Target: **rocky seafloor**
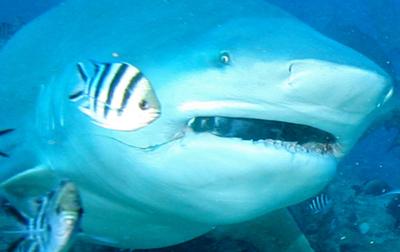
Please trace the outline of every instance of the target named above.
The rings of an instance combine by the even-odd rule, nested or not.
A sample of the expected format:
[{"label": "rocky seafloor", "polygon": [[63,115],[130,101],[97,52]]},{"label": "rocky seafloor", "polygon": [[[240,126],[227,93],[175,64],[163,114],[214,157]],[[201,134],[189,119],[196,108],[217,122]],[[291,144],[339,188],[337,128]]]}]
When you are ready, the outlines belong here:
[{"label": "rocky seafloor", "polygon": [[[399,224],[400,216],[400,199],[399,195],[385,195],[386,190],[378,186],[375,191],[369,192],[357,192],[354,188],[354,181],[350,181],[345,179],[341,179],[339,175],[327,190],[328,195],[332,198],[332,207],[325,213],[312,214],[307,210],[308,202],[292,207],[292,212],[301,228],[312,246],[316,252],[363,252],[376,251],[385,252],[400,251],[400,228]],[[376,182],[385,183],[378,180],[360,182],[366,186]]]}]

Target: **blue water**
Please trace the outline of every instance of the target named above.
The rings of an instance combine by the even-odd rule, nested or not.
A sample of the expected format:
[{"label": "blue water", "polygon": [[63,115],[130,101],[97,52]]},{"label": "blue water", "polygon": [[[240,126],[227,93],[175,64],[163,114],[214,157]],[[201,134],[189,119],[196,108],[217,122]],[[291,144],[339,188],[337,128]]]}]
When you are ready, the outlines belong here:
[{"label": "blue water", "polygon": [[[289,12],[322,33],[361,52],[373,60],[386,70],[394,80],[398,89],[400,78],[400,1],[396,0],[329,0],[325,1],[309,0],[268,0]],[[373,125],[373,126],[354,148],[348,157],[346,157],[340,165],[337,178],[349,181],[348,186],[374,179],[380,179],[388,183],[391,187],[400,189],[400,112],[390,114]],[[62,1],[56,0],[0,0],[0,22],[13,23],[17,18],[26,23]],[[360,251],[356,249],[342,248],[342,251]],[[393,248],[386,251],[400,251],[400,248]],[[197,242],[191,246],[199,246]]]},{"label": "blue water", "polygon": [[400,79],[400,49],[399,45],[400,39],[400,2],[396,0],[374,1],[351,0],[347,1],[334,0],[322,1],[305,0],[305,1],[296,0],[292,1],[286,0],[271,0],[270,2],[279,6],[288,11],[321,32],[367,55],[378,63],[398,79]]},{"label": "blue water", "polygon": [[50,8],[58,4],[63,1],[57,0],[31,0],[25,1],[27,0],[0,0],[0,20],[4,22],[12,22],[16,18],[21,18],[25,21],[31,20],[44,12]]}]

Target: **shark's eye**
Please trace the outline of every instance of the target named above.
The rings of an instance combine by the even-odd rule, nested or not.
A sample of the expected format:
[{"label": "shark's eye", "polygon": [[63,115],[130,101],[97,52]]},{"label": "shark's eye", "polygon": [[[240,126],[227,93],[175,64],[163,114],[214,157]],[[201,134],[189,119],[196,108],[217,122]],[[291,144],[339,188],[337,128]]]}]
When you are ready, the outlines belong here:
[{"label": "shark's eye", "polygon": [[229,65],[231,62],[231,57],[229,53],[227,52],[221,52],[219,56],[219,60],[222,64],[227,65]]}]

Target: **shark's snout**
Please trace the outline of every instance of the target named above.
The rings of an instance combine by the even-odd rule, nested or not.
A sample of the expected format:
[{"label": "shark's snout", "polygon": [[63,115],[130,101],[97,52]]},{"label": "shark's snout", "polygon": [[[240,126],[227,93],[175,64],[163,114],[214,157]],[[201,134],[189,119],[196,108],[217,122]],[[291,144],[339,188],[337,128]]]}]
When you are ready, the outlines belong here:
[{"label": "shark's snout", "polygon": [[307,59],[291,62],[289,69],[289,75],[287,82],[290,86],[290,96],[300,102],[305,102],[323,106],[328,106],[334,109],[352,113],[361,113],[366,114],[383,104],[389,98],[386,98],[390,92],[390,88],[387,84],[387,77],[377,72],[348,65],[337,64],[330,62]]}]

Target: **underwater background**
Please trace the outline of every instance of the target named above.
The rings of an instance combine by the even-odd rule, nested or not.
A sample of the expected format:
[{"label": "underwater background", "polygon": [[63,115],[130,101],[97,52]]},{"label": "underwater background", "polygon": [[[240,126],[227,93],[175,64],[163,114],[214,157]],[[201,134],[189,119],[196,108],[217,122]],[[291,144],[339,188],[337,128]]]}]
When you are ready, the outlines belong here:
[{"label": "underwater background", "polygon": [[[387,196],[383,195],[387,190],[400,190],[400,109],[395,105],[393,110],[374,124],[361,139],[348,156],[340,163],[336,177],[323,193],[323,197],[309,200],[291,208],[291,212],[306,235],[315,251],[400,251],[400,194]],[[396,99],[398,99],[397,91],[400,79],[400,0],[350,0],[346,1],[332,0],[323,1],[311,0],[268,0],[298,18],[323,34],[360,52],[373,60],[388,72],[394,80],[396,88]],[[50,8],[62,2],[57,0],[0,0],[0,48],[19,28]],[[239,239],[219,237],[215,235],[207,235],[181,245],[152,251],[259,251],[248,241]],[[114,249],[83,244],[78,244],[73,251],[120,251]]]}]

